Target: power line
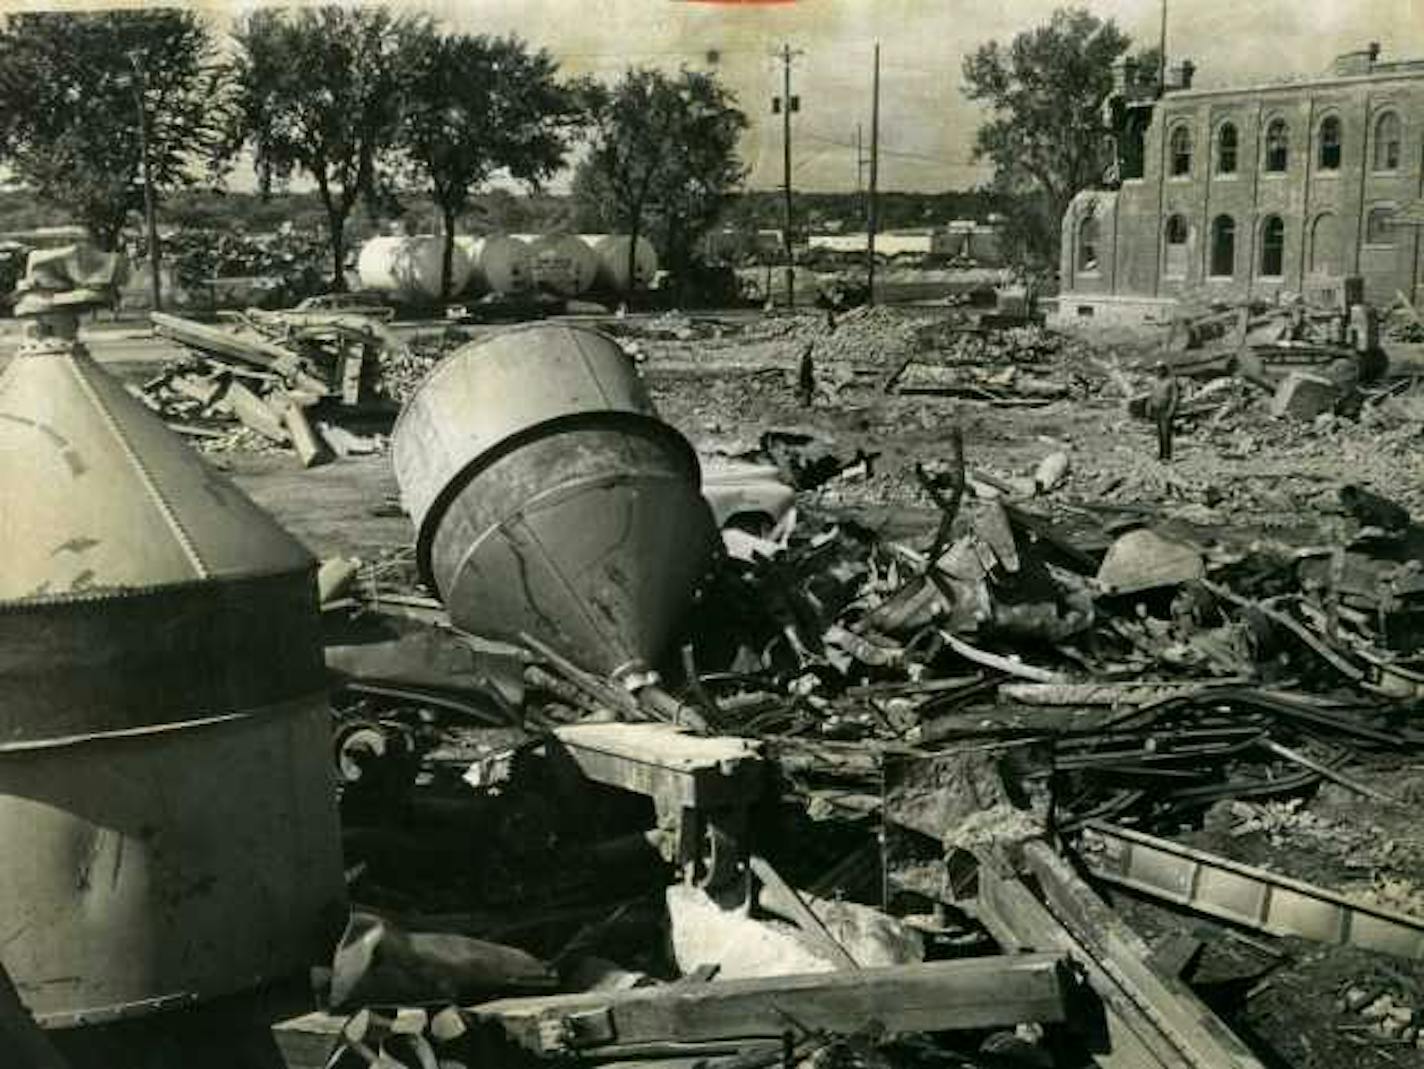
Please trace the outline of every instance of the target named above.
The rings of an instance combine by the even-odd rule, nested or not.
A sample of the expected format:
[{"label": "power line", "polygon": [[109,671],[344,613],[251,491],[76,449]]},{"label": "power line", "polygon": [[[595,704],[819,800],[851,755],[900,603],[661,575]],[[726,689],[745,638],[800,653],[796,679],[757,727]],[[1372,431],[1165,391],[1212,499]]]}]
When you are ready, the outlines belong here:
[{"label": "power line", "polygon": [[[902,149],[894,149],[882,146],[879,150],[882,155],[915,159],[941,163],[956,167],[976,167],[975,161]],[[802,131],[801,137],[814,141],[832,145],[850,151],[855,151],[858,146],[853,142],[830,137],[812,132]]]}]

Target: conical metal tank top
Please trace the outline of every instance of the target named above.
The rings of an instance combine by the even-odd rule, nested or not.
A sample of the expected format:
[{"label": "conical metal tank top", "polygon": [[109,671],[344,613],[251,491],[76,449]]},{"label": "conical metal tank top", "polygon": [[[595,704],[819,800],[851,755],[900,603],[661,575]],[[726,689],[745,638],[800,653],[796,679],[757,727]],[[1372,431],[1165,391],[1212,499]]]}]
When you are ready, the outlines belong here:
[{"label": "conical metal tank top", "polygon": [[84,352],[56,349],[18,354],[0,377],[0,486],[15,488],[0,510],[0,601],[88,597],[203,581],[279,574],[311,567],[312,559],[304,548],[233,486],[215,472]]}]

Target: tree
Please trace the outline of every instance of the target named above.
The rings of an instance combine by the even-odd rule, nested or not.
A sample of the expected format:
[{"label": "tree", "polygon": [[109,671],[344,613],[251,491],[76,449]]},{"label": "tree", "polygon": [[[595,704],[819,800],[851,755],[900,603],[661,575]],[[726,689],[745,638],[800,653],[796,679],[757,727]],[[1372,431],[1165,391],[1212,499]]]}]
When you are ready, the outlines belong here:
[{"label": "tree", "polygon": [[212,103],[219,94],[219,75],[209,31],[199,15],[179,9],[140,9],[94,13],[41,12],[9,15],[0,31],[0,150],[12,171],[44,199],[63,206],[84,224],[100,248],[114,249],[129,212],[143,206],[138,96],[147,116],[153,184],[158,195],[194,182],[221,142],[221,125]]},{"label": "tree", "polygon": [[260,188],[265,194],[300,170],[313,179],[326,214],[333,262],[333,288],[344,291],[345,225],[359,198],[374,202],[387,190],[386,181],[395,157],[404,90],[431,29],[425,18],[393,14],[385,8],[328,5],[318,8],[257,10],[240,21],[233,33],[236,49],[233,71],[237,88],[237,114],[229,150],[248,144],[253,152]]},{"label": "tree", "polygon": [[1130,39],[1111,21],[1103,21],[1081,9],[1059,9],[1048,24],[1017,34],[1007,48],[992,40],[964,59],[964,92],[969,99],[986,103],[992,116],[976,133],[975,159],[988,159],[995,167],[994,189],[1005,194],[1038,194],[1036,209],[1018,223],[1028,240],[1049,252],[1056,246],[1061,218],[1075,195],[1099,181],[1109,159],[1102,107],[1112,88],[1112,64],[1129,49]]},{"label": "tree", "polygon": [[576,92],[555,82],[557,63],[544,49],[532,53],[520,39],[461,35],[430,35],[418,49],[400,126],[400,144],[411,166],[427,184],[444,222],[441,294],[449,295],[456,218],[469,207],[471,195],[499,171],[534,186],[562,168],[572,126],[580,114]]},{"label": "tree", "polygon": [[634,277],[635,248],[645,229],[655,234],[669,269],[679,277],[691,263],[696,240],[713,225],[726,199],[746,172],[736,152],[740,134],[747,124],[745,115],[735,106],[735,98],[712,74],[683,70],[676,78],[651,69],[630,69],[613,89],[598,92],[592,102],[593,126],[590,151],[575,173],[573,193],[580,206],[610,228],[629,234],[629,278]]}]

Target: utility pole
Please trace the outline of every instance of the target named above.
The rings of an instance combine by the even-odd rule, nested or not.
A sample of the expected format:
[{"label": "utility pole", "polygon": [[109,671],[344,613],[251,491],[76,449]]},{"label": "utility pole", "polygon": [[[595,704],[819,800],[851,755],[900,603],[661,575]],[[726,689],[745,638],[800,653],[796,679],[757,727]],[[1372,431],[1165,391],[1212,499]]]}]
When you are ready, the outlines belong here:
[{"label": "utility pole", "polygon": [[1159,43],[1159,91],[1165,94],[1167,70],[1167,55],[1166,51],[1167,35],[1167,0],[1161,0],[1161,13]]},{"label": "utility pole", "polygon": [[867,211],[867,265],[868,273],[867,300],[872,306],[875,302],[875,244],[877,224],[878,146],[880,77],[880,47],[877,40],[874,49],[874,58],[870,156],[869,163],[869,187]]},{"label": "utility pole", "polygon": [[862,143],[862,124],[858,122],[856,126],[856,190],[858,198],[864,194],[864,170],[865,160]]},{"label": "utility pole", "polygon": [[134,88],[139,120],[139,138],[144,188],[144,199],[153,307],[153,311],[161,311],[160,259],[148,136],[148,117],[145,100],[146,86],[146,74],[138,52],[131,52],[127,54],[133,67],[135,76]]},{"label": "utility pole", "polygon": [[785,262],[785,280],[787,292],[787,307],[794,307],[795,302],[794,291],[795,276],[792,225],[793,208],[791,183],[792,167],[791,130],[791,113],[799,110],[799,99],[791,94],[791,68],[793,53],[788,43],[783,45],[780,55],[783,69],[783,92],[781,97],[773,101],[773,111],[780,110],[783,120],[783,242]]}]

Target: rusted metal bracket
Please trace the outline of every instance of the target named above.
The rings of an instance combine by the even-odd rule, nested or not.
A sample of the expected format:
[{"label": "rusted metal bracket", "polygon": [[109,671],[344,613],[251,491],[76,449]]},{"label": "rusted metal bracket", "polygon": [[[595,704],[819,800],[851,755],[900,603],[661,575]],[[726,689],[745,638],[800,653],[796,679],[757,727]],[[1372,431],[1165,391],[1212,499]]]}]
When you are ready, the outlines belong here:
[{"label": "rusted metal bracket", "polygon": [[1415,959],[1424,958],[1424,919],[1354,901],[1322,888],[1146,834],[1097,820],[1086,823],[1078,851],[1086,866],[1099,878],[1191,909],[1275,935],[1291,935]]}]

